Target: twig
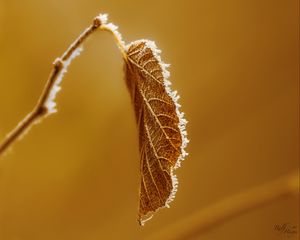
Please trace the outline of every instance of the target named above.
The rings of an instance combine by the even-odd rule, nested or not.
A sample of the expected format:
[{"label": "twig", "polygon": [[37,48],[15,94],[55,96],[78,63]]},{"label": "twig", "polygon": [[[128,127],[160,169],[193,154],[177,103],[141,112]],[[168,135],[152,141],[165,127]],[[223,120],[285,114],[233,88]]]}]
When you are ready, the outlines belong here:
[{"label": "twig", "polygon": [[162,230],[146,238],[149,240],[153,239],[158,240],[163,239],[168,240],[195,239],[200,234],[225,221],[233,218],[242,214],[271,202],[285,196],[299,193],[299,177],[298,173],[294,173],[278,179],[266,184],[259,186],[236,195],[232,196],[217,203],[195,213],[169,226],[165,226]]},{"label": "twig", "polygon": [[55,103],[51,101],[53,101],[55,97],[57,91],[59,91],[59,84],[62,79],[63,75],[71,61],[76,55],[76,51],[78,51],[83,42],[97,29],[101,26],[102,20],[106,18],[106,15],[100,15],[94,19],[92,25],[87,28],[70,46],[67,50],[61,57],[56,59],[53,65],[53,69],[50,75],[36,106],[34,108],[10,133],[6,136],[4,140],[0,145],[0,156],[15,142],[27,131],[29,130],[32,125],[36,123],[44,117],[54,112]]}]

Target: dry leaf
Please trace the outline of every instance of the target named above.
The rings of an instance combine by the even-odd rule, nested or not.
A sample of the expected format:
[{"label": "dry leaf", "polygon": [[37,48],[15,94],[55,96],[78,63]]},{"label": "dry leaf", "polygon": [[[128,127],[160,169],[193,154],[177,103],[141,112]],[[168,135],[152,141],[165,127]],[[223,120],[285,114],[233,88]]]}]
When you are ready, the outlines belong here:
[{"label": "dry leaf", "polygon": [[172,92],[169,87],[170,82],[167,80],[169,73],[166,69],[167,65],[162,62],[159,55],[160,51],[156,47],[154,42],[147,40],[141,40],[130,43],[126,47],[126,51],[127,55],[125,68],[127,85],[130,92],[135,112],[138,127],[139,135],[140,167],[141,177],[139,210],[138,219],[141,225],[152,216],[155,211],[163,207],[168,207],[168,204],[174,199],[177,188],[177,179],[173,172],[174,169],[180,166],[180,162],[187,154],[184,150],[187,143],[185,127],[186,121],[183,117],[183,113],[178,110],[180,106],[177,102],[179,97],[176,92]]},{"label": "dry leaf", "polygon": [[141,181],[138,219],[141,225],[146,221],[151,218],[154,212],[163,207],[168,207],[168,204],[174,199],[178,184],[177,179],[173,172],[175,168],[179,167],[181,162],[187,154],[184,149],[188,142],[185,129],[186,121],[179,109],[177,92],[172,92],[169,86],[171,83],[168,81],[169,73],[166,69],[168,65],[163,63],[159,55],[161,51],[156,48],[155,42],[147,40],[140,40],[130,43],[126,46],[116,25],[107,22],[107,15],[99,16],[102,24],[100,28],[113,33],[118,46],[125,60],[126,81],[133,103],[138,127],[139,135],[140,165]]}]

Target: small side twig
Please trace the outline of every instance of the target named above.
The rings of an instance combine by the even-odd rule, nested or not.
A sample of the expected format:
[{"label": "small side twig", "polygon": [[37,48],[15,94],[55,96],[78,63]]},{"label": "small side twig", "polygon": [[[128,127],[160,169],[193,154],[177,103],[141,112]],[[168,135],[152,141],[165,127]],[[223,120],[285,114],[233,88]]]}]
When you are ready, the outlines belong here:
[{"label": "small side twig", "polygon": [[292,173],[288,175],[272,181],[270,182],[246,191],[229,197],[196,212],[168,226],[164,226],[162,230],[155,233],[146,238],[148,240],[158,240],[162,239],[167,240],[178,240],[195,239],[196,237],[219,224],[231,219],[242,214],[265,205],[282,197],[295,194],[299,194],[299,177],[298,173]]},{"label": "small side twig", "polygon": [[77,52],[84,41],[97,29],[101,26],[104,15],[100,15],[94,19],[92,25],[87,28],[70,46],[63,54],[61,57],[56,59],[53,65],[53,70],[52,70],[37,104],[34,108],[13,130],[6,136],[4,140],[0,145],[0,156],[17,140],[27,131],[29,130],[32,125],[36,123],[44,117],[54,112],[55,103],[51,101],[53,101],[55,97],[57,91],[59,91],[59,84],[62,79],[64,72],[66,72],[68,66],[73,58],[77,56]]}]

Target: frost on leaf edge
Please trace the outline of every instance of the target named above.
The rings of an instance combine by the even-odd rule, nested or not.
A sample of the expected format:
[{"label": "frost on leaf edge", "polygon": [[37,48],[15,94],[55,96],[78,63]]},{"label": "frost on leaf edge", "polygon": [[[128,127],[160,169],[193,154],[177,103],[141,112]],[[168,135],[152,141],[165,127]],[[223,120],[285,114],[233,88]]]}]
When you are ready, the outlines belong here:
[{"label": "frost on leaf edge", "polygon": [[139,221],[142,226],[146,223],[145,222],[151,219],[154,213],[160,209],[165,207],[169,208],[169,203],[171,203],[175,198],[176,193],[178,188],[178,182],[177,177],[174,173],[174,169],[180,168],[181,163],[185,158],[188,154],[185,149],[189,141],[187,137],[187,133],[186,128],[187,121],[184,117],[184,113],[180,111],[181,104],[177,103],[180,97],[177,92],[170,89],[171,82],[169,81],[170,73],[167,69],[170,65],[163,62],[160,56],[162,50],[158,49],[154,41],[149,40],[145,39],[141,39],[129,43],[124,47],[127,53],[131,45],[138,44],[144,42],[146,46],[152,51],[154,56],[157,60],[162,70],[164,80],[164,84],[166,92],[170,96],[174,103],[176,107],[176,113],[179,120],[178,127],[180,131],[182,142],[180,149],[181,149],[181,153],[178,158],[174,167],[171,167],[172,190],[168,198],[165,203],[165,206],[159,208],[154,211],[149,212]]}]

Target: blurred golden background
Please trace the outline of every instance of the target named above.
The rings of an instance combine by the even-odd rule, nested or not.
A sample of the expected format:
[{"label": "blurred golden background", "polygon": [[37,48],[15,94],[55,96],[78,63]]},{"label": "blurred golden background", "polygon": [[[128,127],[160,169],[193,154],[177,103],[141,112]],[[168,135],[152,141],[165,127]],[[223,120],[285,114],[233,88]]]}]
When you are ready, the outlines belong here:
[{"label": "blurred golden background", "polygon": [[[58,95],[58,113],[49,117],[35,127],[0,160],[0,240],[51,240],[142,239],[193,213],[229,196],[270,181],[298,169],[299,165],[299,0],[239,1],[235,0],[175,1],[130,1],[36,0],[18,1],[0,0],[0,135],[1,139],[34,107],[51,69],[51,64],[91,22],[93,18],[101,12],[109,12],[111,21],[119,26],[126,42],[142,38],[153,39],[162,50],[162,59],[171,65],[171,80],[181,96],[180,102],[189,122],[187,127],[190,143],[187,150],[190,154],[176,172],[179,180],[179,189],[170,209],[162,210],[142,228],[137,222],[139,175],[139,156],[137,144],[137,131],[131,102],[125,85],[122,58],[110,34],[103,32],[96,33],[84,46],[85,50],[79,58],[75,59],[63,81],[63,89]],[[225,222],[194,238],[203,240],[216,239],[282,239],[286,237],[274,231],[274,225],[288,222],[299,227],[299,215],[298,196],[289,196]],[[298,239],[298,234],[293,234],[289,239]]]}]

